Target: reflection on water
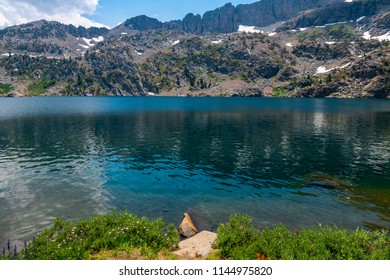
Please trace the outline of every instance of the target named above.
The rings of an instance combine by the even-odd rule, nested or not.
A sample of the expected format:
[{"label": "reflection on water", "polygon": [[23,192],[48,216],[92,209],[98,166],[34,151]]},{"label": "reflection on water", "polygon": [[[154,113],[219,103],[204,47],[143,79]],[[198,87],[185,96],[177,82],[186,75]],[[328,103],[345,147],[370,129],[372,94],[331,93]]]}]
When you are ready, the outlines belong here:
[{"label": "reflection on water", "polygon": [[162,218],[177,225],[184,211],[191,212],[202,229],[213,230],[233,213],[247,213],[253,216],[256,224],[263,226],[284,223],[291,227],[311,226],[317,222],[353,228],[358,226],[390,228],[390,103],[386,101],[354,100],[318,100],[210,99],[86,98],[74,99],[39,98],[1,100],[0,117],[0,245],[10,238],[17,241],[29,239],[52,222],[55,217],[75,219],[108,212],[112,209],[127,210],[136,214]]}]

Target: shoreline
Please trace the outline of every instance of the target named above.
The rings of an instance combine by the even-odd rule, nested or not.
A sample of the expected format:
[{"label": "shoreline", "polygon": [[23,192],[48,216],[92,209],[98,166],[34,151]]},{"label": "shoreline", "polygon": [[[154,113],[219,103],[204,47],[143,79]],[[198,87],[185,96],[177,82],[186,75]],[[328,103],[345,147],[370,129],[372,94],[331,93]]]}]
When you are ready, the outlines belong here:
[{"label": "shoreline", "polygon": [[144,217],[138,217],[126,212],[114,212],[101,216],[95,216],[90,219],[83,219],[73,222],[57,219],[53,226],[41,232],[32,241],[24,243],[24,248],[19,250],[9,241],[3,249],[3,255],[0,255],[0,260],[12,259],[35,260],[129,260],[195,260],[254,260],[259,259],[282,260],[362,260],[366,259],[379,260],[390,260],[390,233],[385,231],[367,231],[359,228],[353,231],[349,231],[342,228],[318,225],[310,228],[303,228],[297,231],[290,230],[282,225],[277,225],[271,228],[267,227],[261,230],[252,226],[252,217],[245,215],[233,215],[227,223],[220,224],[216,233],[203,231],[190,238],[180,241],[178,229],[173,225],[165,225],[162,219],[150,220]]}]

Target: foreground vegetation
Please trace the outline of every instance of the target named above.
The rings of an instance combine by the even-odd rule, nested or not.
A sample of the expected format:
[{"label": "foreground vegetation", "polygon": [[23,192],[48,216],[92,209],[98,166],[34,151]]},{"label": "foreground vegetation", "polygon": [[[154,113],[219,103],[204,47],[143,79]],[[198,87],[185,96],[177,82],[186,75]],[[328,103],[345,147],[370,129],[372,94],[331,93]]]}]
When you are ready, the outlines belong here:
[{"label": "foreground vegetation", "polygon": [[277,226],[272,229],[267,228],[262,231],[255,228],[252,224],[252,219],[248,216],[234,215],[227,224],[220,225],[218,229],[218,237],[215,247],[219,249],[219,257],[225,259],[232,259],[243,260],[254,259],[259,255],[264,258],[275,260],[281,259],[286,260],[390,260],[390,238],[386,232],[370,232],[360,229],[352,232],[334,227],[324,227],[320,225],[309,229],[302,229],[299,231],[290,231],[284,226]]},{"label": "foreground vegetation", "polygon": [[[165,226],[164,222],[160,219],[152,220],[145,218],[139,218],[127,212],[119,213],[113,212],[104,216],[96,216],[88,220],[80,220],[74,223],[57,219],[52,227],[43,231],[29,243],[25,243],[24,248],[18,252],[16,245],[13,247],[9,242],[4,248],[0,259],[49,260],[113,259],[176,259],[172,253],[178,245],[180,239],[178,230],[172,225]],[[253,226],[251,217],[243,215],[233,215],[226,224],[221,224],[218,229],[218,237],[213,246],[217,251],[209,259],[227,259],[250,260],[254,259],[289,260],[360,260],[364,259],[381,260],[390,260],[390,236],[385,232],[369,232],[361,229],[351,232],[335,227],[327,227],[319,226],[298,231],[292,231],[283,226],[277,226],[272,229],[268,228],[261,231]]]}]

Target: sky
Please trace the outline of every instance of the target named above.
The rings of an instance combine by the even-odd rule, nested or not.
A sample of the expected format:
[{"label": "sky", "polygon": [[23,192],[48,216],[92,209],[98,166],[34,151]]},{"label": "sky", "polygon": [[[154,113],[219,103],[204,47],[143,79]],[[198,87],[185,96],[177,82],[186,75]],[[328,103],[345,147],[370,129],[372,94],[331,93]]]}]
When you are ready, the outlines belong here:
[{"label": "sky", "polygon": [[213,10],[229,2],[235,5],[251,3],[256,2],[256,0],[241,0],[235,1],[221,0],[138,0],[0,0],[0,28],[29,22],[44,19],[58,21],[67,24],[79,25],[87,27],[94,26],[112,28],[129,18],[140,15],[145,15],[159,19],[161,21],[167,21],[177,19],[182,19],[187,13],[202,14],[209,10]]}]

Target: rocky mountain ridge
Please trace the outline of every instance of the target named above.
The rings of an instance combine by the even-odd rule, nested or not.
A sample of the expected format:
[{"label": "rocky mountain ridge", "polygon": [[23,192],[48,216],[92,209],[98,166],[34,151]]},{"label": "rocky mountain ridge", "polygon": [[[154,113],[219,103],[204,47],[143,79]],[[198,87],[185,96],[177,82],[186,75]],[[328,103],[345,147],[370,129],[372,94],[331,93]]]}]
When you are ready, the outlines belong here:
[{"label": "rocky mountain ridge", "polygon": [[[164,27],[164,23],[142,16],[129,20],[113,30],[76,28],[58,23],[42,21],[4,29],[0,33],[0,96],[71,95],[92,95],[130,96],[147,95],[195,96],[273,96],[296,97],[367,97],[388,98],[390,94],[390,35],[389,24],[390,18],[389,5],[383,0],[375,0],[375,4],[366,1],[340,2],[306,10],[282,24],[277,30],[270,32],[262,31],[260,26],[256,27],[244,26],[240,32],[219,33],[217,29],[210,34],[193,34],[204,31],[204,18],[211,23],[213,17],[188,15],[188,19],[196,17],[197,21],[182,21],[198,32],[187,32]],[[324,22],[317,26],[318,21],[325,20],[324,11],[334,20],[349,14],[348,20],[341,22]],[[284,0],[283,2],[304,6],[307,1]],[[278,1],[266,0],[262,5]],[[294,13],[286,9],[283,14]],[[218,25],[214,22],[208,28]],[[236,26],[233,21],[229,28]],[[248,24],[252,21],[249,14]],[[258,5],[260,1],[250,5]]]},{"label": "rocky mountain ridge", "polygon": [[341,0],[263,0],[250,4],[243,4],[235,6],[229,3],[212,11],[208,11],[202,16],[198,14],[196,15],[191,13],[186,15],[182,20],[177,20],[165,22],[161,22],[156,19],[145,16],[139,16],[129,19],[117,28],[121,28],[126,27],[132,30],[136,30],[140,31],[161,29],[174,30],[180,30],[185,32],[199,35],[221,33],[219,34],[237,32],[240,24],[244,25],[264,27],[281,21],[284,21],[296,16],[303,11],[324,6],[331,3],[341,2]]}]

